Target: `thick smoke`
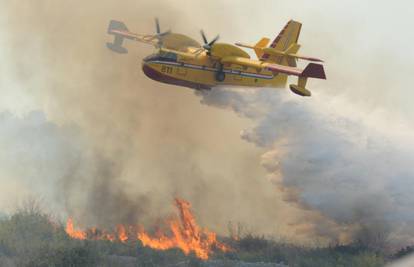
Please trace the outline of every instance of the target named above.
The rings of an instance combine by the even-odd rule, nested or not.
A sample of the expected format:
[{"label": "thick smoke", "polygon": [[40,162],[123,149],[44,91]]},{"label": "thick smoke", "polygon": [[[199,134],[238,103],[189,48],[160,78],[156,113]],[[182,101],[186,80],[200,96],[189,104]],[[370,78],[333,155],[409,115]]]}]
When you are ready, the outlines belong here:
[{"label": "thick smoke", "polygon": [[[112,173],[118,170],[114,163],[95,154],[89,145],[79,132],[78,127],[59,126],[48,121],[42,112],[36,111],[19,118],[5,111],[0,114],[0,143],[3,148],[0,153],[0,159],[2,163],[1,183],[7,189],[2,192],[1,197],[2,209],[15,207],[22,201],[21,196],[25,195],[29,198],[33,198],[55,215],[66,216],[60,209],[65,206],[69,214],[85,218],[85,222],[95,223],[100,222],[100,218],[105,218],[104,223],[112,225],[121,221],[125,222],[140,221],[139,214],[145,214],[144,207],[149,204],[144,195],[138,196],[136,201],[130,201],[124,193],[124,184],[118,180],[120,173]],[[117,221],[110,221],[116,219],[112,216],[105,216],[117,210],[120,206],[124,207],[117,213]],[[83,187],[87,192],[82,191]]]},{"label": "thick smoke", "polygon": [[[1,198],[2,208],[11,207],[17,204],[23,192],[29,195],[33,193],[39,193],[42,195],[52,195],[56,193],[53,189],[59,186],[57,182],[63,179],[67,175],[76,171],[80,173],[84,170],[80,163],[88,157],[86,150],[82,148],[82,143],[76,130],[66,127],[61,128],[47,121],[42,112],[32,112],[20,118],[7,112],[0,113],[0,143],[2,148],[0,152],[1,170],[1,184],[8,190],[2,190]],[[42,179],[42,183],[37,182],[40,177]]]},{"label": "thick smoke", "polygon": [[217,89],[208,94],[204,94],[201,103],[233,109],[237,113],[250,118],[257,122],[256,126],[241,132],[241,137],[245,140],[270,150],[262,155],[262,165],[268,171],[270,179],[277,185],[286,190],[286,200],[291,200],[318,211],[342,225],[353,225],[351,233],[368,225],[373,229],[375,225],[382,225],[377,229],[385,235],[389,230],[393,230],[393,238],[398,239],[401,232],[410,233],[407,242],[412,241],[413,229],[409,226],[414,219],[411,211],[414,201],[412,194],[414,172],[411,167],[414,157],[414,145],[411,140],[412,129],[407,128],[402,131],[392,122],[386,124],[394,130],[386,131],[379,127],[371,128],[357,112],[340,113],[341,107],[335,103],[337,110],[333,109],[332,100],[319,95],[310,101],[289,96],[284,92],[278,93],[273,90],[250,91]]},{"label": "thick smoke", "polygon": [[[354,22],[331,19],[349,5],[335,11],[331,1],[320,1],[319,5],[302,3],[304,8],[298,9],[298,2],[277,7],[274,1],[268,1],[262,6],[250,1],[203,2],[187,1],[178,7],[175,1],[69,1],[43,0],[23,3],[8,1],[2,4],[0,27],[2,34],[0,41],[0,81],[2,118],[1,133],[14,128],[14,133],[0,136],[0,142],[8,146],[1,162],[2,176],[2,209],[11,206],[13,201],[30,194],[40,195],[53,211],[72,216],[82,224],[110,224],[122,222],[150,223],[172,211],[171,201],[175,195],[185,198],[191,202],[201,223],[224,233],[228,221],[240,222],[253,232],[283,235],[289,240],[319,242],[333,241],[348,242],[351,234],[368,225],[381,225],[380,229],[391,229],[394,235],[412,236],[409,228],[403,226],[410,222],[411,185],[412,142],[406,137],[413,133],[411,128],[401,129],[380,122],[390,114],[386,111],[381,118],[354,111],[349,99],[371,111],[384,102],[388,108],[401,103],[401,111],[407,111],[407,99],[397,99],[389,88],[394,82],[376,60],[378,52],[382,59],[390,59],[387,47],[368,45],[363,31],[372,32],[370,26],[363,23],[361,10],[349,9]],[[196,98],[191,90],[158,84],[144,77],[140,69],[140,60],[153,49],[128,43],[129,55],[117,55],[107,50],[104,43],[111,40],[105,33],[109,19],[123,19],[133,32],[152,33],[154,16],[160,17],[163,27],[197,36],[200,27],[212,36],[219,30],[225,41],[257,41],[263,32],[272,37],[291,16],[305,23],[301,40],[306,51],[328,60],[328,81],[323,83],[312,82],[310,86],[321,94],[307,100],[276,90],[251,91],[215,90],[206,95]],[[400,67],[398,58],[393,57],[388,66]],[[233,108],[240,117],[220,108]],[[245,21],[256,12],[257,20]],[[355,63],[354,58],[365,58],[364,62]],[[329,10],[323,17],[318,10]],[[380,41],[381,35],[369,37]],[[393,47],[392,52],[404,50]],[[395,111],[394,120],[401,114]]]},{"label": "thick smoke", "polygon": [[[123,223],[151,223],[173,211],[172,201],[175,196],[183,197],[192,203],[200,224],[226,234],[228,221],[241,222],[248,231],[264,233],[283,233],[291,240],[301,240],[305,237],[292,225],[302,218],[300,209],[284,202],[275,188],[270,187],[263,170],[258,163],[262,150],[239,139],[238,132],[249,124],[247,120],[235,117],[232,113],[201,105],[191,90],[156,83],[144,77],[140,69],[140,60],[153,50],[145,46],[126,43],[130,52],[127,56],[111,53],[104,44],[112,38],[106,34],[107,23],[113,18],[123,20],[133,31],[146,33],[154,30],[153,18],[159,15],[163,27],[197,36],[199,27],[207,25],[206,31],[219,29],[225,21],[229,27],[222,4],[206,4],[218,16],[214,25],[196,3],[191,3],[183,10],[178,10],[167,2],[156,3],[129,1],[121,3],[110,1],[94,1],[86,3],[79,1],[44,1],[40,3],[4,3],[3,16],[1,27],[4,37],[1,44],[2,94],[2,109],[13,113],[10,120],[19,125],[32,125],[30,111],[35,110],[42,123],[35,124],[26,134],[37,130],[48,144],[39,145],[28,163],[14,152],[22,146],[29,151],[31,139],[25,140],[26,136],[9,140],[8,161],[1,162],[2,168],[9,171],[2,181],[2,190],[13,193],[15,201],[3,194],[10,204],[1,205],[4,210],[28,195],[40,196],[53,212],[74,217],[75,221],[85,225]],[[20,172],[16,166],[30,166],[34,169],[41,165],[45,166],[42,173]],[[192,12],[203,14],[195,26],[187,26],[189,17],[195,16]],[[8,124],[1,124],[0,129],[9,129]],[[51,160],[43,159],[40,155],[49,155]],[[54,128],[56,132],[48,132],[47,128]],[[64,143],[52,143],[56,139]],[[16,132],[23,131],[21,126]],[[74,135],[65,133],[70,130]]]}]

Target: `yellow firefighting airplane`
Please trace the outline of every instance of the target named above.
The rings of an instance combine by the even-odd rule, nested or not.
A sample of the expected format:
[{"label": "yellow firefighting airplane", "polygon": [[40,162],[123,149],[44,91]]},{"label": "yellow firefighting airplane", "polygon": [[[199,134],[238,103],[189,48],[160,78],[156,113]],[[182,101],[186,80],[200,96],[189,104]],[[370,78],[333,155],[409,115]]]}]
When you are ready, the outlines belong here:
[{"label": "yellow firefighting airplane", "polygon": [[[215,86],[226,85],[257,87],[272,87],[281,88],[285,87],[289,75],[298,76],[298,84],[290,84],[291,91],[302,96],[311,96],[311,92],[305,88],[308,78],[326,79],[323,64],[309,63],[303,70],[295,67],[298,59],[316,62],[324,62],[317,58],[302,56],[297,54],[300,47],[298,40],[302,24],[291,19],[268,48],[270,39],[264,37],[255,45],[217,43],[219,36],[209,42],[202,30],[201,34],[204,42],[204,46],[184,35],[173,33],[169,31],[162,32],[158,21],[156,18],[156,35],[143,35],[130,32],[123,22],[112,20],[109,25],[107,33],[115,36],[113,43],[107,43],[107,47],[118,53],[127,53],[127,49],[122,46],[124,38],[152,45],[157,49],[156,53],[145,58],[142,64],[143,72],[151,79],[165,83],[197,89],[210,89]],[[251,59],[249,55],[239,47],[253,49],[259,59]]]}]

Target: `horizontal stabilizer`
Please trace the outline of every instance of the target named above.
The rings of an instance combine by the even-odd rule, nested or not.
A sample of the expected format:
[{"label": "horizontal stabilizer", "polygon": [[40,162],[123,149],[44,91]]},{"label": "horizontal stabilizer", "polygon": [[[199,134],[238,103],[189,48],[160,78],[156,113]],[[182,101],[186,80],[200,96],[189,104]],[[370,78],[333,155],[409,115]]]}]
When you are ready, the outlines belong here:
[{"label": "horizontal stabilizer", "polygon": [[310,61],[317,62],[325,62],[321,59],[312,57],[304,56],[296,54],[288,54],[287,56],[294,58],[299,59]]}]

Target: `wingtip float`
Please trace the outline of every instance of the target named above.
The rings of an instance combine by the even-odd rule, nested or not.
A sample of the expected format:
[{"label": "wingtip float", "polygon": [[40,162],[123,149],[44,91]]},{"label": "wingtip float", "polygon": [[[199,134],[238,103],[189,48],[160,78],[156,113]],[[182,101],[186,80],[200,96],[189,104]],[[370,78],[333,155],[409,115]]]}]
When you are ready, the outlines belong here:
[{"label": "wingtip float", "polygon": [[[158,51],[144,59],[142,65],[143,71],[149,78],[161,82],[200,90],[222,85],[231,86],[264,87],[284,88],[290,75],[298,77],[298,83],[288,85],[292,92],[301,96],[311,96],[311,92],[306,87],[308,78],[326,79],[325,71],[321,59],[297,54],[300,47],[298,40],[302,24],[292,20],[288,22],[276,38],[270,44],[270,39],[264,37],[255,45],[236,43],[235,45],[216,42],[220,39],[218,35],[213,39],[209,40],[203,30],[201,33],[204,44],[202,45],[188,36],[167,31],[162,32],[158,19],[156,19],[156,34],[143,35],[130,32],[123,22],[113,20],[109,22],[108,34],[115,36],[113,42],[107,43],[107,47],[115,52],[123,54],[129,52],[123,45],[123,41],[126,39],[153,45]],[[312,61],[303,69],[297,68],[297,60]],[[257,59],[252,59],[249,54],[239,47],[251,49],[256,53]]]}]

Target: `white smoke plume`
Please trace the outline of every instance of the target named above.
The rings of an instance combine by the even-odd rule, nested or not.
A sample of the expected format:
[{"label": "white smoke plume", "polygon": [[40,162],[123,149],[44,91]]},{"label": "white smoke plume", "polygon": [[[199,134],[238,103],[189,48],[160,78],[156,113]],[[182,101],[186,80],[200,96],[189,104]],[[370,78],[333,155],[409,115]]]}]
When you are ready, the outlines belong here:
[{"label": "white smoke plume", "polygon": [[[337,101],[318,95],[312,99],[303,99],[270,89],[246,91],[242,90],[216,89],[209,93],[203,94],[201,103],[232,109],[238,114],[252,119],[257,125],[240,133],[242,138],[268,150],[262,157],[262,165],[269,172],[269,177],[275,184],[289,189],[287,199],[297,201],[305,206],[318,211],[342,225],[383,223],[391,226],[395,239],[402,232],[411,234],[404,241],[412,242],[413,230],[410,226],[414,218],[412,211],[414,198],[411,192],[414,185],[412,164],[414,157],[414,145],[411,139],[413,132],[411,128],[399,129],[395,122],[387,122],[388,129],[381,129],[379,122],[374,129],[358,111],[341,113],[343,109]],[[341,105],[352,105],[346,102]]]}]

